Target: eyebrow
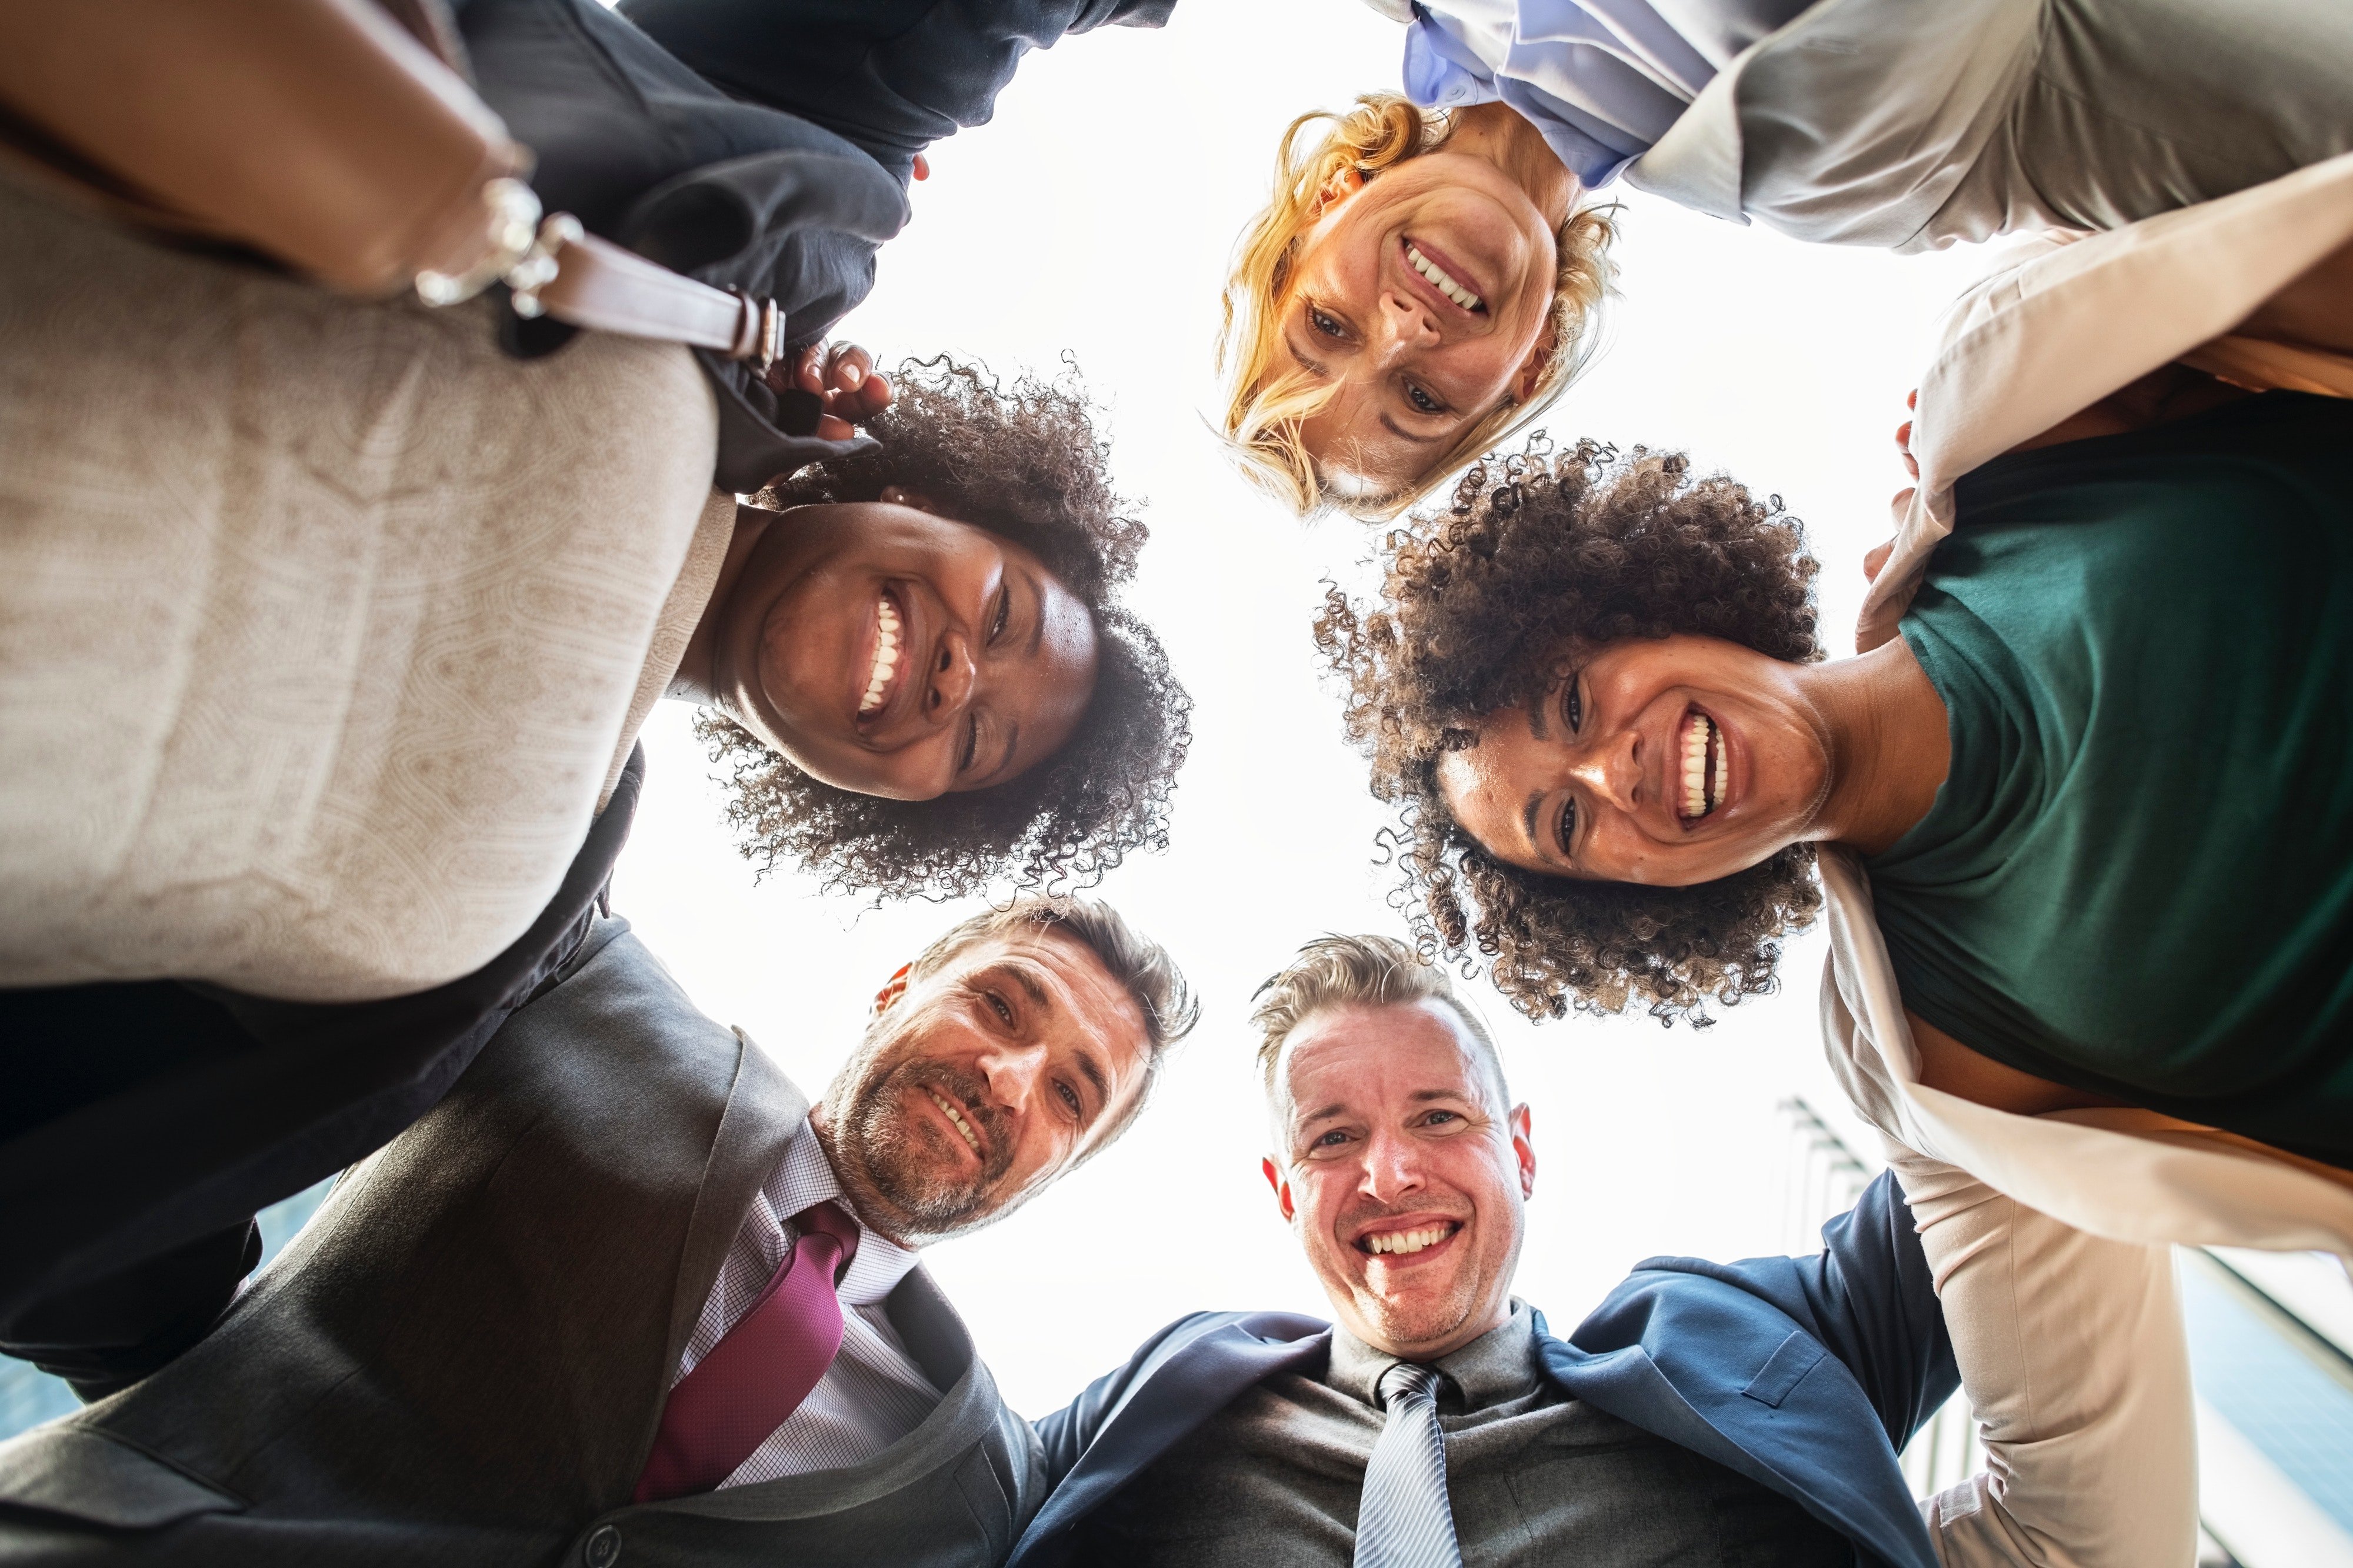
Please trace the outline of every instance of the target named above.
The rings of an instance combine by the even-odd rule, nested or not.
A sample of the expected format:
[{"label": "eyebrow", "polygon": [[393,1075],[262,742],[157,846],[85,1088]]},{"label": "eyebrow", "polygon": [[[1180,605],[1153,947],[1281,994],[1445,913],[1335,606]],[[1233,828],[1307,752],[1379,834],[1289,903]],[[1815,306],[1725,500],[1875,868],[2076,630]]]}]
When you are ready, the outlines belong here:
[{"label": "eyebrow", "polygon": [[1325,365],[1311,359],[1304,353],[1287,336],[1283,339],[1285,347],[1298,364],[1312,374],[1331,380],[1332,373]]},{"label": "eyebrow", "polygon": [[1298,1118],[1298,1124],[1303,1127],[1321,1120],[1344,1113],[1345,1108],[1341,1102],[1334,1102],[1310,1114]]},{"label": "eyebrow", "polygon": [[1388,414],[1385,412],[1379,416],[1379,422],[1393,434],[1409,442],[1418,445],[1438,445],[1444,439],[1440,437],[1416,435],[1405,429]]},{"label": "eyebrow", "polygon": [[1536,821],[1543,804],[1543,795],[1539,793],[1532,793],[1528,798],[1524,813],[1523,819],[1531,848],[1540,850],[1543,847]]},{"label": "eyebrow", "polygon": [[1041,1008],[1051,1010],[1054,1005],[1047,990],[1027,965],[1016,963],[1004,965],[1005,969],[1021,987],[1033,1004]]},{"label": "eyebrow", "polygon": [[1095,1101],[1098,1109],[1108,1104],[1111,1095],[1108,1080],[1101,1066],[1091,1053],[1082,1050],[1075,1053],[1078,1069],[1089,1081],[1095,1092]]}]

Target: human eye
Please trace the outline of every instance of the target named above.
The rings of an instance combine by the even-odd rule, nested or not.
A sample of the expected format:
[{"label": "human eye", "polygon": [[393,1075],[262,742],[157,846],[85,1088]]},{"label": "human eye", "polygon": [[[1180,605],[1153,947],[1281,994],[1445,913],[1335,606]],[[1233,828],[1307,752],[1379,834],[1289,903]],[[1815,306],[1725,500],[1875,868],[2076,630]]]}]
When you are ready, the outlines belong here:
[{"label": "human eye", "polygon": [[1581,677],[1573,673],[1565,684],[1561,700],[1563,718],[1568,729],[1574,733],[1581,728],[1582,713]]},{"label": "human eye", "polygon": [[968,773],[974,764],[978,746],[978,724],[976,716],[968,716],[965,721],[964,737],[957,764],[958,774]]},{"label": "human eye", "polygon": [[1345,330],[1336,319],[1311,303],[1305,307],[1306,318],[1312,329],[1320,334],[1336,340],[1345,338]]},{"label": "human eye", "polygon": [[1016,1021],[1013,1010],[1001,993],[992,990],[983,992],[984,1001],[997,1016],[1001,1023],[1009,1027]]},{"label": "human eye", "polygon": [[992,647],[1001,638],[1009,622],[1010,599],[1009,585],[1000,587],[987,640]]},{"label": "human eye", "polygon": [[1319,1135],[1309,1143],[1310,1151],[1335,1149],[1343,1146],[1348,1140],[1349,1135],[1345,1130],[1332,1129]]},{"label": "human eye", "polygon": [[1577,820],[1576,804],[1573,796],[1564,798],[1556,821],[1556,834],[1557,847],[1563,857],[1572,857]]},{"label": "human eye", "polygon": [[1056,1086],[1058,1093],[1073,1117],[1078,1118],[1082,1116],[1083,1106],[1081,1098],[1068,1082],[1058,1082]]},{"label": "human eye", "polygon": [[1408,382],[1404,388],[1407,400],[1417,412],[1429,415],[1447,413],[1447,405],[1421,387]]}]

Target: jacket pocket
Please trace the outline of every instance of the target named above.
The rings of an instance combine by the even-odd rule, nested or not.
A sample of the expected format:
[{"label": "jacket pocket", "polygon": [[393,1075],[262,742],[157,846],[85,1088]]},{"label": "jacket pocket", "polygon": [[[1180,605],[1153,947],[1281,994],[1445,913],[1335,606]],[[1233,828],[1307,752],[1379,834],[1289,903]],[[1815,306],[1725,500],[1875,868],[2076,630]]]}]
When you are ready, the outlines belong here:
[{"label": "jacket pocket", "polygon": [[1743,1395],[1772,1407],[1779,1407],[1800,1381],[1822,1360],[1826,1352],[1821,1345],[1801,1331],[1794,1331],[1784,1340],[1742,1391]]}]

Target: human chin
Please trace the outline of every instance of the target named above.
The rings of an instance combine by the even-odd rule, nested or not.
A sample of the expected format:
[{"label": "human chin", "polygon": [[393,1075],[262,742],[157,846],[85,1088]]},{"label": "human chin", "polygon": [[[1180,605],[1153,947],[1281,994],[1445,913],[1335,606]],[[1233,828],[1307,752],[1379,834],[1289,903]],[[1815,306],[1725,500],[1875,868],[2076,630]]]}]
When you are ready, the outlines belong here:
[{"label": "human chin", "polygon": [[986,1101],[986,1084],[960,1068],[914,1057],[874,1074],[856,1091],[844,1131],[867,1185],[915,1232],[936,1236],[976,1226],[1000,1207],[1018,1131]]}]

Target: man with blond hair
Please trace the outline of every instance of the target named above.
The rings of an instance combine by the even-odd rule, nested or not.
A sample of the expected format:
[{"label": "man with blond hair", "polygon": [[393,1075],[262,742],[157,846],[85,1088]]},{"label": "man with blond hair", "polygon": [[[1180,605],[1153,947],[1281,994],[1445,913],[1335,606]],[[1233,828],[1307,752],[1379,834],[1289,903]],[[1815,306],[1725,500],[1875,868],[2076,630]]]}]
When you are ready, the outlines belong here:
[{"label": "man with blond hair", "polygon": [[864,1036],[815,1106],[745,1037],[702,1016],[621,920],[599,920],[577,955],[510,1018],[447,1098],[401,1137],[346,1174],[311,1223],[195,1347],[128,1391],[0,1447],[0,1561],[32,1563],[459,1564],[781,1562],[809,1565],[997,1562],[1039,1503],[1045,1483],[1032,1429],[1004,1405],[962,1322],[919,1261],[921,1247],[1002,1217],[1115,1139],[1143,1106],[1166,1047],[1190,1027],[1196,1009],[1174,961],[1104,904],[1029,899],[956,925],[882,985]]},{"label": "man with blond hair", "polygon": [[[2081,1320],[2071,1335],[1971,1342],[1959,1367],[1912,1213],[1891,1173],[1823,1228],[1824,1252],[1721,1265],[1675,1257],[1648,1259],[1565,1340],[1511,1292],[1537,1169],[1529,1107],[1513,1102],[1493,1036],[1445,976],[1390,938],[1331,935],[1313,942],[1260,990],[1254,1013],[1275,1147],[1264,1168],[1277,1204],[1328,1295],[1335,1323],[1283,1313],[1197,1313],[1176,1321],[1039,1428],[1056,1488],[1014,1552],[1016,1568],[1080,1562],[1266,1568],[1451,1568],[1477,1563],[2044,1564],[2188,1564],[2195,1542],[2194,1489],[2168,1489],[2190,1440],[2187,1372],[2164,1252],[2098,1241],[2031,1215],[2007,1215],[2010,1240],[2067,1282]],[[1994,1469],[1916,1504],[1898,1466],[1898,1448],[1953,1391],[1966,1370]],[[1979,1186],[1920,1220],[1968,1226],[2007,1203]],[[2015,1277],[1967,1259],[1940,1283],[1946,1291],[1989,1293]],[[1973,1323],[1996,1322],[1995,1304],[1972,1300]]]}]

